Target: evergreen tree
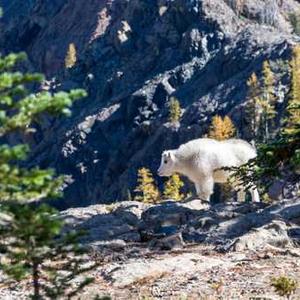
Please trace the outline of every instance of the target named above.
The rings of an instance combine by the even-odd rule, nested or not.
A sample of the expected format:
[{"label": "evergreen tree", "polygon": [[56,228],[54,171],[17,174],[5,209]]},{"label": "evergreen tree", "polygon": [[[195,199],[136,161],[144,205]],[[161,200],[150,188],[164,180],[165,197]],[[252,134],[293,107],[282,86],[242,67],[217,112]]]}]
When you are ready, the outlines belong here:
[{"label": "evergreen tree", "polygon": [[145,203],[154,203],[158,202],[159,198],[159,192],[154,182],[153,176],[149,169],[143,167],[143,168],[139,169],[138,172],[138,185],[134,191],[138,194],[134,197],[136,201],[141,201]]},{"label": "evergreen tree", "polygon": [[68,68],[72,68],[76,63],[77,59],[77,55],[76,48],[74,43],[70,43],[68,47],[68,50],[65,59],[65,67]]},{"label": "evergreen tree", "polygon": [[179,122],[182,112],[180,105],[180,104],[179,100],[174,97],[171,97],[169,104],[169,120],[172,124],[173,123]]},{"label": "evergreen tree", "polygon": [[[79,234],[74,232],[70,232],[62,233],[64,224],[58,215],[58,211],[48,205],[44,204],[35,206],[24,203],[11,203],[10,201],[2,207],[2,212],[10,219],[1,221],[0,230],[1,241],[0,245],[5,258],[0,266],[3,271],[10,277],[18,281],[27,278],[31,275],[33,291],[32,298],[37,300],[46,299],[56,299],[59,297],[67,297],[68,299],[79,292],[83,287],[94,280],[89,277],[85,277],[84,273],[94,268],[95,264],[89,262],[88,258],[83,255],[86,251],[77,241]],[[78,281],[76,285],[72,282],[75,278]],[[82,278],[78,278],[81,274]]]},{"label": "evergreen tree", "polygon": [[[26,54],[11,54],[5,57],[0,57],[0,135],[1,139],[0,152],[0,244],[2,252],[2,260],[1,269],[11,278],[19,280],[30,275],[32,280],[33,292],[33,299],[42,299],[47,296],[53,298],[64,293],[68,288],[70,293],[77,292],[70,287],[70,280],[82,271],[78,266],[82,264],[82,260],[78,257],[79,253],[74,234],[62,232],[63,222],[57,218],[57,211],[46,204],[41,204],[42,200],[60,196],[63,177],[55,176],[54,170],[46,170],[35,167],[30,169],[23,166],[20,161],[25,160],[29,152],[29,146],[22,144],[12,146],[4,143],[9,139],[9,135],[16,132],[33,131],[32,125],[33,121],[37,121],[40,115],[46,113],[50,115],[64,114],[69,115],[71,106],[73,101],[86,95],[83,90],[74,90],[68,93],[60,92],[53,94],[42,92],[34,94],[29,94],[28,87],[32,87],[34,83],[40,83],[43,78],[40,74],[23,73],[16,71],[19,62],[26,58]],[[80,286],[84,286],[87,281],[83,280]]]},{"label": "evergreen tree", "polygon": [[212,138],[218,140],[223,140],[228,139],[234,137],[236,130],[231,120],[228,116],[224,116],[224,120],[221,116],[217,115],[212,118],[212,121],[208,136],[210,138]]},{"label": "evergreen tree", "polygon": [[179,175],[177,174],[173,174],[166,182],[164,186],[164,188],[163,195],[165,199],[172,199],[178,201],[182,200],[185,196],[185,195],[181,193],[181,189],[184,185],[183,181],[181,180]]}]

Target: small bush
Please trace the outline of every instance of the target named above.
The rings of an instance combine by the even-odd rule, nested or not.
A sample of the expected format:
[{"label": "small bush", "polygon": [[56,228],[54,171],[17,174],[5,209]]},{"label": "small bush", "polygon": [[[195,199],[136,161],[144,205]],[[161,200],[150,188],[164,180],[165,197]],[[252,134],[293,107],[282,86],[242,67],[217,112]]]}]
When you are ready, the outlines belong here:
[{"label": "small bush", "polygon": [[294,293],[297,288],[297,281],[291,278],[285,276],[281,276],[276,278],[275,277],[271,279],[271,286],[275,288],[276,293],[280,296],[284,296],[289,297]]}]

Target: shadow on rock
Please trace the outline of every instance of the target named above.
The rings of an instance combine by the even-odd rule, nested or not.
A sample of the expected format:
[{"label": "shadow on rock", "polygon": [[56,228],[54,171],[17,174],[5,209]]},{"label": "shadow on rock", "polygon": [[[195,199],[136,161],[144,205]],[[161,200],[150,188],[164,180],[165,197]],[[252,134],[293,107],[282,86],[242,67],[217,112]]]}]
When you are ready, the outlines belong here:
[{"label": "shadow on rock", "polygon": [[95,205],[83,208],[73,208],[61,213],[68,226],[77,230],[82,229],[88,232],[82,241],[97,250],[109,249],[117,252],[126,249],[134,253],[141,247],[149,250],[167,250],[182,249],[188,244],[210,244],[220,251],[229,251],[258,250],[268,245],[281,248],[292,247],[299,240],[300,234],[299,226],[300,222],[300,199],[291,201],[283,201],[270,206],[262,203],[224,203],[211,206],[198,200],[193,200],[186,202],[167,201],[156,205],[145,204],[133,201],[122,202],[111,205]]}]

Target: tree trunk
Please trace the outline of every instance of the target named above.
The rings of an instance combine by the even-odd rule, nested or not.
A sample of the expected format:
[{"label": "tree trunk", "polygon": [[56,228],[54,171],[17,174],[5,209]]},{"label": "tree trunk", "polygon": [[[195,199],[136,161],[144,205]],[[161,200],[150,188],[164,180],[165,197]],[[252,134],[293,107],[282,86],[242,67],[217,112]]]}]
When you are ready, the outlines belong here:
[{"label": "tree trunk", "polygon": [[34,295],[33,299],[36,300],[40,300],[40,294],[39,277],[39,273],[38,269],[39,265],[37,262],[34,262],[33,265],[33,283],[34,291]]}]

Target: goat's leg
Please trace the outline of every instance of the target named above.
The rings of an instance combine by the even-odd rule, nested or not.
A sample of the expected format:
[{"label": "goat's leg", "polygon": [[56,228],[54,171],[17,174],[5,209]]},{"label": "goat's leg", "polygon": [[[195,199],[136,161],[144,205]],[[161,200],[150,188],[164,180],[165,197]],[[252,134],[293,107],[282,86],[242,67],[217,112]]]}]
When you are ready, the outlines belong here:
[{"label": "goat's leg", "polygon": [[237,193],[237,201],[240,202],[245,202],[245,200],[246,192],[242,189],[240,189]]},{"label": "goat's leg", "polygon": [[255,186],[250,189],[250,190],[252,201],[253,202],[260,202],[260,198],[257,187]]},{"label": "goat's leg", "polygon": [[210,200],[210,196],[212,195],[214,186],[214,181],[213,177],[207,177],[203,178],[198,182],[195,185],[196,191],[198,196],[201,200],[209,202]]}]

